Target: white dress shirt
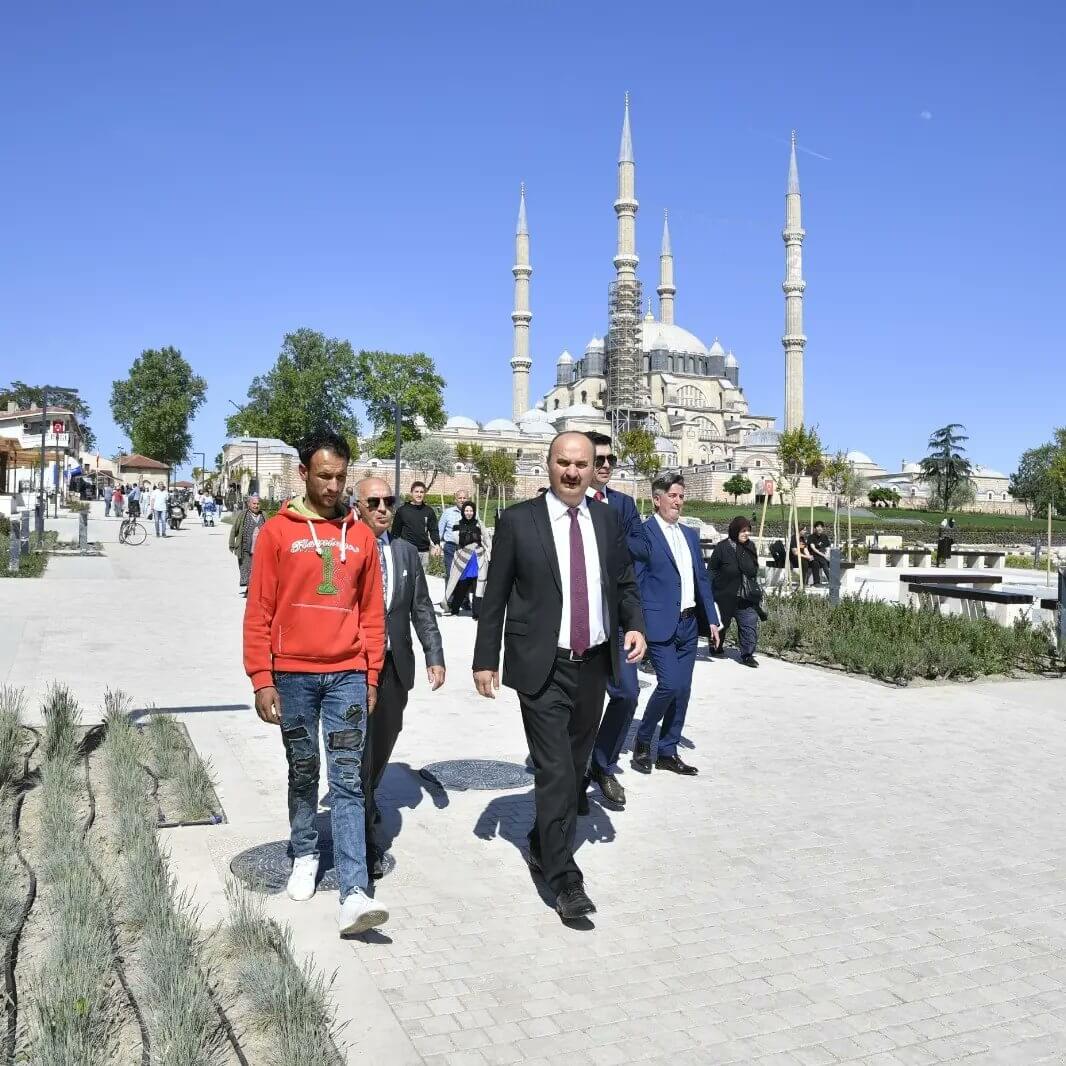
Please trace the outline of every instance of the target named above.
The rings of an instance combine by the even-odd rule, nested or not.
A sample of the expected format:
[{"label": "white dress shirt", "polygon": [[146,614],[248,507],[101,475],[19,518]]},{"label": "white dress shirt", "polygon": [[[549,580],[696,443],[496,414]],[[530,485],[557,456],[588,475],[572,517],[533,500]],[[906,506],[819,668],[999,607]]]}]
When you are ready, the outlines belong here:
[{"label": "white dress shirt", "polygon": [[[578,521],[583,545],[589,602],[589,646],[594,647],[607,641],[606,624],[607,613],[602,590],[600,564],[595,532],[586,499],[582,499],[578,507]],[[570,524],[569,507],[550,490],[545,496],[560,572],[563,605],[557,647],[569,649],[570,645],[571,612],[570,603]]]},{"label": "white dress shirt", "polygon": [[681,589],[681,611],[695,607],[694,563],[689,545],[678,523],[665,522],[657,513],[653,516],[660,528],[672,553],[680,575]]}]

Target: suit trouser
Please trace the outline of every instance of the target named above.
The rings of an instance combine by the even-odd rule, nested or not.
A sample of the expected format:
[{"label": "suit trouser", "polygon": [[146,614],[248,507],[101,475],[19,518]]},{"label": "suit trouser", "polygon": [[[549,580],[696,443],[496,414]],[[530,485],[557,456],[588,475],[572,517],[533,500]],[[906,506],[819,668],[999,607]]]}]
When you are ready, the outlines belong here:
[{"label": "suit trouser", "polygon": [[659,756],[675,756],[684,725],[691,689],[692,677],[698,641],[698,625],[695,615],[680,619],[672,639],[662,642],[648,642],[648,653],[656,673],[657,685],[650,698],[637,733],[637,740],[650,746],[657,723],[662,722],[658,751]]},{"label": "suit trouser", "polygon": [[606,773],[618,759],[637,708],[639,697],[638,663],[626,663],[623,642],[623,635],[620,630],[619,641],[621,652],[618,685],[609,679],[607,685],[609,699],[596,740],[592,756],[592,764]]},{"label": "suit trouser", "polygon": [[397,739],[403,727],[403,715],[408,699],[408,692],[398,676],[391,652],[387,652],[379,680],[377,701],[374,713],[368,717],[367,736],[361,770],[365,803],[367,852],[373,851],[373,823],[377,811],[375,793],[389,762]]},{"label": "suit trouser", "polygon": [[446,588],[450,576],[453,559],[458,547],[457,543],[443,542],[444,579]]},{"label": "suit trouser", "polygon": [[578,795],[584,788],[584,778],[599,723],[610,665],[609,646],[605,644],[581,663],[557,658],[549,680],[541,691],[533,695],[519,693],[522,716],[535,776],[534,790],[536,817],[529,835],[530,852],[538,859],[548,885],[557,894],[568,886],[581,884],[583,876],[572,855],[576,836]]}]

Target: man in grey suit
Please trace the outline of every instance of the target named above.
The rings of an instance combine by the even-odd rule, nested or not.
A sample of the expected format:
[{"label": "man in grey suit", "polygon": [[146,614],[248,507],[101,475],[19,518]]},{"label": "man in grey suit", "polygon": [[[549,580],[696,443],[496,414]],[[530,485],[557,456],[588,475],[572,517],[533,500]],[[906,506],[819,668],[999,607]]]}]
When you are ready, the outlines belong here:
[{"label": "man in grey suit", "polygon": [[376,708],[368,720],[368,732],[361,769],[367,822],[367,866],[373,878],[381,878],[383,871],[383,851],[375,840],[374,827],[377,812],[374,795],[387,766],[403,723],[403,713],[415,681],[416,666],[411,634],[413,626],[425,655],[428,680],[433,691],[443,686],[446,674],[442,642],[424,571],[416,548],[407,541],[388,536],[397,501],[389,485],[381,478],[365,478],[356,486],[356,506],[360,520],[369,527],[377,540],[385,600],[387,648],[384,665],[380,675]]}]

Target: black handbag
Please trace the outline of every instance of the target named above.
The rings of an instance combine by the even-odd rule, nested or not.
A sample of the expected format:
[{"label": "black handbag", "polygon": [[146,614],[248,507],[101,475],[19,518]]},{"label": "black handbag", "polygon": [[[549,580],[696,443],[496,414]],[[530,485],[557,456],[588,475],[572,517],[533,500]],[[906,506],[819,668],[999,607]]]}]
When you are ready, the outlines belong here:
[{"label": "black handbag", "polygon": [[[741,569],[738,597],[756,607],[762,602],[765,592],[757,578],[746,574]],[[738,546],[730,540],[737,560],[738,570],[740,570]]]}]

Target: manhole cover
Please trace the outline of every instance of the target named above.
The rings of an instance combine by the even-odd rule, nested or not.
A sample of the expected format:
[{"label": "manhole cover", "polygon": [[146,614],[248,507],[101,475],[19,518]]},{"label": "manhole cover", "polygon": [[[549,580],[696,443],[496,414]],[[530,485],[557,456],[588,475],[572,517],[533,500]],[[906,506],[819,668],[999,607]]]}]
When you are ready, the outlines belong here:
[{"label": "manhole cover", "polygon": [[463,790],[471,789],[484,790],[502,790],[533,786],[533,775],[521,764],[492,760],[464,759],[446,761],[429,764],[419,772],[422,777],[446,789]]},{"label": "manhole cover", "polygon": [[[267,894],[277,894],[285,889],[292,865],[288,852],[288,841],[276,841],[262,844],[241,852],[232,859],[230,865],[231,872],[251,890]],[[320,841],[320,873],[316,891],[338,891],[339,884],[333,862],[332,847],[329,841]],[[395,867],[395,860],[391,854],[386,854],[383,861],[384,872],[387,876]]]}]

